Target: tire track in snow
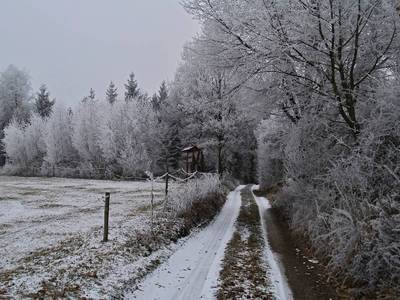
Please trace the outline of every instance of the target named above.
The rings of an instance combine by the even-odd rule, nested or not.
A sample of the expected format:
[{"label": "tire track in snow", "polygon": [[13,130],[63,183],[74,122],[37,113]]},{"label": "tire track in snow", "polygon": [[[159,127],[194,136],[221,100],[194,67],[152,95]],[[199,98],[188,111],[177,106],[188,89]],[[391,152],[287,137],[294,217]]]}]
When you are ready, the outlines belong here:
[{"label": "tire track in snow", "polygon": [[271,208],[269,201],[263,197],[258,197],[254,195],[254,190],[260,188],[256,185],[251,188],[252,194],[259,208],[259,212],[260,216],[263,234],[265,242],[265,251],[266,261],[270,269],[267,276],[270,276],[274,287],[273,291],[277,299],[282,300],[293,300],[293,294],[290,288],[286,277],[284,268],[277,254],[273,252],[269,244],[268,237],[267,228],[265,220],[265,214],[267,210]]},{"label": "tire track in snow", "polygon": [[139,299],[150,300],[161,299],[166,300],[171,299],[175,300],[200,299],[212,299],[216,287],[221,264],[226,246],[232,236],[234,229],[234,224],[238,216],[241,205],[241,199],[240,192],[245,186],[240,186],[229,194],[226,202],[221,211],[214,221],[203,230],[187,240],[183,246],[179,249],[164,263],[144,280],[138,290],[127,296],[126,299]]}]

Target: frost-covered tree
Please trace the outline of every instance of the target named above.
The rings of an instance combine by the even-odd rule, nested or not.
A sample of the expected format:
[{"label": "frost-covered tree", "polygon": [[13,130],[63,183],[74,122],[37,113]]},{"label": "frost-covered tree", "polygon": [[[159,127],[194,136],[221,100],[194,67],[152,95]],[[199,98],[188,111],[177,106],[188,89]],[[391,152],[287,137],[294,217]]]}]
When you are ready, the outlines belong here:
[{"label": "frost-covered tree", "polygon": [[105,161],[109,167],[109,171],[116,174],[124,176],[138,176],[143,174],[148,168],[151,162],[145,145],[146,141],[149,137],[149,132],[154,127],[152,123],[154,120],[150,105],[137,102],[131,102],[117,103],[105,111],[101,137],[102,142],[100,145]]},{"label": "frost-covered tree", "polygon": [[96,99],[96,95],[94,90],[91,88],[89,91],[89,95],[84,97],[82,100],[82,103],[85,103],[90,101],[94,101]]},{"label": "frost-covered tree", "polygon": [[229,64],[235,61],[235,65],[260,73],[271,72],[281,77],[280,88],[285,91],[286,97],[279,100],[282,108],[294,122],[298,119],[300,110],[306,105],[303,98],[298,96],[299,89],[313,97],[323,98],[325,102],[333,107],[352,132],[357,133],[361,129],[357,117],[357,109],[358,97],[369,91],[368,86],[374,76],[384,76],[383,70],[391,65],[392,58],[396,53],[398,45],[398,37],[397,30],[399,21],[394,0],[383,0],[350,1],[346,0],[302,1],[253,1],[244,5],[241,1],[222,1],[186,0],[185,7],[204,22],[205,26],[213,26],[213,30],[208,30],[202,38],[219,50],[218,58],[223,62]]},{"label": "frost-covered tree", "polygon": [[5,163],[5,151],[3,139],[4,137],[4,128],[7,127],[13,119],[19,124],[24,124],[29,120],[31,107],[30,105],[31,95],[31,87],[29,75],[25,72],[20,70],[11,64],[5,71],[0,74],[0,149],[0,166]]},{"label": "frost-covered tree", "polygon": [[237,82],[237,74],[234,69],[226,68],[221,68],[207,61],[208,57],[198,54],[202,51],[212,51],[206,47],[205,49],[203,44],[195,42],[186,47],[183,58],[185,63],[178,69],[174,84],[175,93],[177,98],[182,99],[181,106],[185,113],[185,143],[190,144],[199,143],[212,151],[212,155],[207,160],[216,162],[216,170],[221,174],[226,170],[225,166],[231,155],[230,146],[237,142],[238,135],[236,134],[247,119],[237,107],[236,97],[238,89]]},{"label": "frost-covered tree", "polygon": [[168,89],[167,85],[165,81],[164,80],[161,84],[160,89],[159,87],[158,97],[161,103],[165,101],[168,97]]},{"label": "frost-covered tree", "polygon": [[125,85],[125,101],[127,102],[132,101],[140,96],[140,90],[139,90],[137,81],[136,81],[134,73],[130,73],[130,74],[126,84]]},{"label": "frost-covered tree", "polygon": [[160,173],[170,172],[179,168],[179,159],[181,155],[182,145],[180,135],[182,127],[181,118],[182,118],[182,114],[177,107],[175,102],[169,98],[169,92],[165,81],[163,81],[159,89],[158,93],[153,95],[151,101],[155,119],[153,128],[150,131],[150,136],[147,142],[148,151],[152,159],[152,172],[157,174]]},{"label": "frost-covered tree", "polygon": [[77,111],[73,114],[73,131],[72,142],[74,147],[77,151],[79,156],[83,173],[97,174],[100,168],[104,167],[101,148],[102,138],[101,140],[102,117],[96,101],[88,98],[86,102],[80,104]]},{"label": "frost-covered tree", "polygon": [[154,94],[151,100],[154,109],[156,110],[160,109],[162,103],[165,102],[168,97],[168,89],[167,85],[165,81],[164,80],[160,86],[158,93]]},{"label": "frost-covered tree", "polygon": [[108,103],[113,104],[117,101],[118,94],[117,92],[117,88],[113,82],[111,81],[108,88],[106,92],[106,99]]},{"label": "frost-covered tree", "polygon": [[178,107],[173,99],[169,99],[165,98],[157,107],[152,106],[155,114],[154,117],[153,126],[149,130],[149,136],[146,142],[149,154],[152,161],[152,172],[156,174],[175,171],[180,167],[179,162],[181,155],[181,151],[183,148],[181,136],[182,132],[182,120],[184,116],[183,112]]},{"label": "frost-covered tree", "polygon": [[151,102],[154,110],[157,111],[159,108],[159,104],[158,97],[157,93],[154,93],[151,99]]},{"label": "frost-covered tree", "polygon": [[[399,119],[399,101],[393,102],[399,92],[398,71],[400,37],[398,33],[399,21],[397,0],[364,0],[274,1],[184,0],[185,8],[201,21],[203,27],[193,51],[202,57],[204,63],[184,72],[180,80],[183,99],[190,94],[195,99],[205,98],[217,103],[212,97],[201,94],[208,90],[190,77],[205,66],[220,70],[234,70],[236,75],[227,78],[226,87],[240,86],[241,102],[248,103],[255,98],[264,106],[264,120],[257,129],[259,177],[263,188],[282,186],[274,204],[282,209],[287,215],[293,228],[309,236],[315,248],[327,258],[334,270],[344,273],[361,287],[358,291],[365,293],[378,289],[391,290],[400,295],[400,279],[398,230],[400,222],[398,206],[395,200],[399,197],[399,156],[399,135],[396,123]],[[191,122],[202,124],[203,119],[199,117]],[[204,74],[198,78],[204,80],[208,76]],[[359,293],[354,298],[361,298]]]},{"label": "frost-covered tree", "polygon": [[31,85],[29,75],[25,72],[20,70],[11,64],[0,76],[0,130],[3,130],[14,118],[19,124],[24,124],[29,120],[31,107],[30,102],[32,97],[31,92]]},{"label": "frost-covered tree", "polygon": [[30,121],[29,125],[23,126],[14,119],[5,130],[5,135],[4,142],[8,160],[7,164],[10,169],[10,172],[20,174],[39,174],[40,170],[46,150],[43,139],[44,135],[45,123],[40,117],[34,116]]},{"label": "frost-covered tree", "polygon": [[39,90],[39,91],[36,96],[34,106],[34,110],[40,117],[44,119],[49,117],[51,114],[55,103],[55,99],[51,100],[50,101],[50,96],[48,91],[46,85],[42,85]]},{"label": "frost-covered tree", "polygon": [[72,114],[62,106],[56,106],[53,113],[47,121],[45,130],[44,141],[46,148],[46,154],[44,158],[43,171],[46,173],[53,175],[53,170],[56,170],[58,175],[63,173],[58,172],[58,167],[76,167],[78,158],[76,149],[73,146],[72,138],[73,134]]},{"label": "frost-covered tree", "polygon": [[88,98],[91,100],[95,100],[96,96],[95,91],[91,88],[89,92],[89,94]]}]

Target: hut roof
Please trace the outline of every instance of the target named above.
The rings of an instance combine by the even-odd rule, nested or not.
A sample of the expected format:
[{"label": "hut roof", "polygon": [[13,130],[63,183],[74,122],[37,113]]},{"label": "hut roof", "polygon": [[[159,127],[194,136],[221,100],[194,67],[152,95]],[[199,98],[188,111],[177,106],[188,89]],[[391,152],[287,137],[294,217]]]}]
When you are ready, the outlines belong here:
[{"label": "hut roof", "polygon": [[202,149],[195,145],[191,145],[193,146],[189,146],[183,149],[182,152],[192,152],[201,150]]}]

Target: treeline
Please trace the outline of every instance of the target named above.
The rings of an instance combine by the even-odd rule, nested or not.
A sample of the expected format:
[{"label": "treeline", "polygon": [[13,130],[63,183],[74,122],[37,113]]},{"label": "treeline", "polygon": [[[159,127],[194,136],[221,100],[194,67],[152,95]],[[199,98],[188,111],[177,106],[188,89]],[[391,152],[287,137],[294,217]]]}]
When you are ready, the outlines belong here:
[{"label": "treeline", "polygon": [[[185,83],[178,80],[172,83],[170,89],[164,81],[158,92],[150,97],[139,88],[133,73],[129,76],[121,98],[115,85],[112,81],[101,100],[92,89],[74,108],[67,108],[55,103],[50,97],[46,87],[42,86],[36,96],[31,95],[31,90],[28,74],[11,66],[0,75],[0,101],[5,113],[1,117],[2,147],[6,162],[2,172],[7,174],[29,176],[49,176],[99,178],[144,178],[147,170],[157,174],[180,169],[184,165],[181,152],[184,147],[196,144],[204,149],[206,171],[230,173],[234,176],[249,181],[255,173],[255,155],[249,156],[248,145],[238,130],[247,131],[251,137],[247,138],[253,145],[252,155],[254,153],[255,143],[250,124],[247,119],[239,117],[245,113],[232,102],[228,107],[223,102],[211,104],[213,98],[192,97],[194,90],[187,94],[183,89]],[[206,90],[198,85],[197,92],[213,93],[211,85]],[[185,73],[185,80],[191,74]]]},{"label": "treeline", "polygon": [[36,96],[31,94],[31,88],[28,74],[11,65],[1,74],[0,81],[2,119],[3,147],[6,158],[6,165],[3,171],[8,174],[97,178],[134,177],[143,177],[146,170],[161,172],[165,167],[161,160],[164,154],[168,159],[168,164],[177,168],[181,146],[176,138],[167,150],[158,140],[161,130],[161,119],[168,94],[166,83],[162,82],[159,93],[150,98],[138,88],[133,72],[125,85],[125,92],[121,100],[115,84],[111,82],[102,100],[98,99],[93,89],[89,90],[89,95],[83,98],[77,106],[72,109],[55,103],[50,97],[46,87],[42,86]]},{"label": "treeline", "polygon": [[[230,99],[237,97],[243,105],[257,104],[258,111],[263,111],[255,119],[262,118],[255,133],[257,139],[258,175],[262,188],[269,190],[279,188],[274,205],[284,210],[293,229],[308,236],[318,252],[325,257],[332,269],[349,285],[353,285],[356,299],[370,293],[375,298],[377,291],[399,295],[400,277],[400,87],[399,17],[395,0],[361,0],[279,1],[185,0],[184,7],[203,23],[202,34],[189,46],[185,55],[186,63],[181,69],[192,76],[181,76],[177,79],[184,87],[180,90],[192,95],[191,101],[208,98],[212,104],[229,112]],[[218,141],[218,130],[213,130]],[[244,136],[239,127],[237,133]]]}]

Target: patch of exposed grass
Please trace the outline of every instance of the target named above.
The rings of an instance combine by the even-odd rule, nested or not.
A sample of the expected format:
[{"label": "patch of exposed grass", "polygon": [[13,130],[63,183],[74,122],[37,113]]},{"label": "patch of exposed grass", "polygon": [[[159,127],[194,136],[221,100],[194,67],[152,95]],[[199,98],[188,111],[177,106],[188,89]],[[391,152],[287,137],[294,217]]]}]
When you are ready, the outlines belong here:
[{"label": "patch of exposed grass", "polygon": [[[50,261],[55,261],[60,260],[66,257],[72,253],[75,248],[79,248],[83,246],[84,242],[83,237],[79,236],[65,240],[61,242],[55,246],[34,251],[28,256],[20,260],[17,267],[10,269],[0,271],[0,282],[4,283],[8,283],[12,281],[14,277],[18,275],[25,274],[31,274],[35,272],[36,265],[46,264]],[[25,295],[25,297],[35,299],[35,295]],[[44,299],[39,297],[39,296],[43,294],[39,290],[37,299]]]},{"label": "patch of exposed grass", "polygon": [[253,198],[248,187],[242,191],[242,207],[237,221],[236,230],[231,240],[228,244],[225,253],[222,270],[220,274],[220,283],[217,295],[217,299],[221,300],[230,299],[274,299],[269,289],[270,283],[267,277],[267,272],[266,267],[262,259],[263,256],[264,244],[261,227],[258,207]]},{"label": "patch of exposed grass", "polygon": [[24,189],[20,191],[19,194],[23,196],[33,196],[42,194],[43,192],[42,190],[34,189]]},{"label": "patch of exposed grass", "polygon": [[[25,298],[34,299],[66,299],[71,298],[71,295],[76,295],[78,294],[80,290],[80,286],[77,284],[70,284],[66,286],[61,288],[55,283],[50,280],[46,282],[42,282],[41,287],[38,291],[38,292],[25,295],[24,296]],[[79,298],[82,299],[84,298]]]},{"label": "patch of exposed grass", "polygon": [[36,208],[39,209],[51,209],[65,207],[73,207],[70,205],[65,205],[53,203],[48,203],[40,205]]},{"label": "patch of exposed grass", "polygon": [[9,228],[13,226],[9,224],[0,224],[0,230],[4,229],[8,229]]},{"label": "patch of exposed grass", "polygon": [[7,201],[14,200],[18,200],[20,199],[16,197],[8,196],[4,197],[0,196],[0,201]]},{"label": "patch of exposed grass", "polygon": [[[142,212],[140,213],[147,212],[151,211],[151,206],[152,208],[151,204],[146,204],[141,206],[136,210],[134,212],[135,215],[137,212]],[[158,201],[160,202],[155,202],[153,206],[154,209],[156,209],[161,206],[164,202],[162,201]]]}]

